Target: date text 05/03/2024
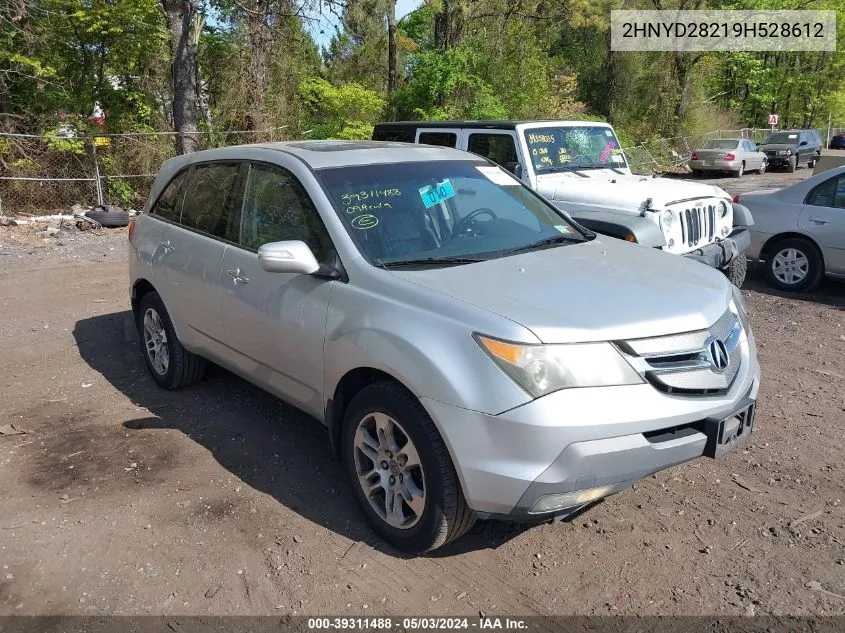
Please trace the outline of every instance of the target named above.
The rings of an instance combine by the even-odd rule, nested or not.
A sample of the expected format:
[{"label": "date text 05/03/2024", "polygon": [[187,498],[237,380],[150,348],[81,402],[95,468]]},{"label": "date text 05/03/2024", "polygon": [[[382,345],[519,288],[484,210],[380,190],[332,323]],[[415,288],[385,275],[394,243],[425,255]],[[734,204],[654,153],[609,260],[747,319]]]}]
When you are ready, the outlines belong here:
[{"label": "date text 05/03/2024", "polygon": [[527,621],[521,618],[484,616],[475,618],[461,617],[404,617],[400,618],[384,617],[316,617],[309,618],[307,623],[309,630],[315,631],[326,630],[385,630],[408,631],[424,630],[431,631],[462,630],[527,630],[529,626]]}]

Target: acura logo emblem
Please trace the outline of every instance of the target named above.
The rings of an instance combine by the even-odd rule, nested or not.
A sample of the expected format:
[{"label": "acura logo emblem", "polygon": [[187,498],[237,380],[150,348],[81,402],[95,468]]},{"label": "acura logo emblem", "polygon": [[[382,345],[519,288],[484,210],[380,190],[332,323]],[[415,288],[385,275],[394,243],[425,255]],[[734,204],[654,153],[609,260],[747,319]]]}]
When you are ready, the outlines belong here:
[{"label": "acura logo emblem", "polygon": [[706,341],[705,346],[708,355],[712,370],[720,373],[725,371],[729,364],[729,354],[724,342],[717,338],[711,338]]}]

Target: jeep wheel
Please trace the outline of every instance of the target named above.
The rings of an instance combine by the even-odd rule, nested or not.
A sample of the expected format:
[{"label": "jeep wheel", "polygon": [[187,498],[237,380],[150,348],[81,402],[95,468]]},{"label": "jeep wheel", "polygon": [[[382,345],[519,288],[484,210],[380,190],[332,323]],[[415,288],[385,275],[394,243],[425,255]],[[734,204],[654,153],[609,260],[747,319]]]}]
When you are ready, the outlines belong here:
[{"label": "jeep wheel", "polygon": [[795,172],[797,165],[797,157],[793,155],[788,160],[787,166],[787,170],[790,174],[791,173]]},{"label": "jeep wheel", "polygon": [[743,161],[739,167],[739,169],[735,172],[733,172],[733,176],[736,178],[740,178],[743,176],[744,172],[745,165]]},{"label": "jeep wheel", "polygon": [[399,385],[385,381],[367,386],[354,397],[344,418],[341,442],[342,459],[356,499],[370,523],[383,538],[405,553],[419,553],[434,550],[465,534],[475,522],[475,516],[466,503],[448,451],[434,424],[418,400]]},{"label": "jeep wheel", "polygon": [[822,256],[814,245],[807,240],[799,238],[788,238],[777,243],[767,250],[766,273],[769,282],[775,287],[782,290],[794,292],[806,292],[815,287],[821,280],[824,273],[824,266]]},{"label": "jeep wheel", "polygon": [[145,361],[152,376],[158,384],[167,389],[174,389],[192,384],[201,380],[205,372],[206,361],[184,349],[177,337],[169,315],[159,295],[155,292],[149,292],[142,297],[138,310],[137,324]]},{"label": "jeep wheel", "polygon": [[738,288],[741,288],[746,277],[747,269],[747,256],[743,253],[738,255],[725,267],[722,270],[730,282]]}]

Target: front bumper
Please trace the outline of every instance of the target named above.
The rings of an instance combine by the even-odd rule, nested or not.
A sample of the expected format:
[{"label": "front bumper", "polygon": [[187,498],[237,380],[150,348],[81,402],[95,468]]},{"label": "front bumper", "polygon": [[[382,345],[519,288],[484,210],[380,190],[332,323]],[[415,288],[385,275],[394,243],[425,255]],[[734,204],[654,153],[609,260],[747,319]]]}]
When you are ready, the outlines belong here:
[{"label": "front bumper", "polygon": [[690,252],[683,255],[712,267],[720,269],[726,267],[733,259],[747,251],[751,244],[750,231],[745,227],[736,227],[726,238]]},{"label": "front bumper", "polygon": [[793,154],[788,156],[784,155],[771,156],[767,155],[767,165],[770,167],[786,167],[789,163],[792,158],[797,155]]},{"label": "front bumper", "polygon": [[546,495],[573,492],[598,487],[607,487],[602,497],[619,492],[645,476],[707,454],[711,425],[730,418],[756,401],[760,372],[756,357],[753,336],[749,331],[742,345],[742,365],[729,391],[719,396],[678,396],[660,392],[650,384],[561,390],[495,416],[448,405],[426,398],[421,399],[447,444],[469,505],[480,516],[517,520],[550,518],[561,511],[541,515],[528,513],[538,499]]}]

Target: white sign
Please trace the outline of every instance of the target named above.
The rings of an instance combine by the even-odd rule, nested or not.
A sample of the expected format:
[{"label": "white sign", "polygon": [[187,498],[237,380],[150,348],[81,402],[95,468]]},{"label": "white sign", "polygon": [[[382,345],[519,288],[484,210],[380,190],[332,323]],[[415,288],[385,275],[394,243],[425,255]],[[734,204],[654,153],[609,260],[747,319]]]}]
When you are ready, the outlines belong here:
[{"label": "white sign", "polygon": [[774,126],[778,125],[778,115],[776,114],[770,114],[768,119],[769,125]]}]

